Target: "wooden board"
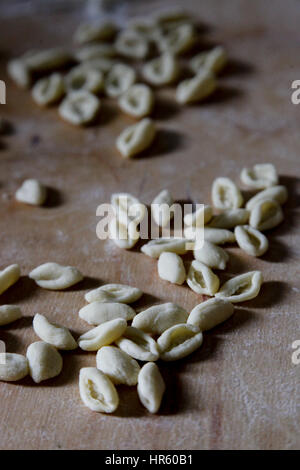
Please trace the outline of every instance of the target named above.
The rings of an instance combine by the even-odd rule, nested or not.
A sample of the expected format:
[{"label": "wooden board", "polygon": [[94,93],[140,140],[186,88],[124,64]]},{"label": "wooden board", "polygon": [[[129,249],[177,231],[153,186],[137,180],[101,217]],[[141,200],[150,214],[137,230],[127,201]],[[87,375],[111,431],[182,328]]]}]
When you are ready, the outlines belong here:
[{"label": "wooden board", "polygon": [[[30,93],[17,89],[8,79],[5,72],[5,59],[31,48],[67,43],[82,14],[79,10],[47,12],[45,8],[27,15],[2,6],[1,34],[2,54],[0,77],[7,81],[7,104],[0,108],[1,113],[13,122],[16,132],[1,139],[0,166],[0,193],[1,267],[16,262],[22,267],[22,279],[1,297],[1,302],[21,305],[25,318],[1,329],[0,338],[6,342],[8,352],[25,353],[29,343],[37,340],[31,326],[33,316],[37,311],[71,328],[77,336],[89,328],[76,314],[84,303],[83,293],[103,282],[121,282],[137,286],[147,293],[137,308],[157,302],[173,301],[189,310],[202,299],[186,287],[177,287],[158,280],[156,262],[136,250],[129,252],[121,251],[111,242],[100,242],[96,236],[96,207],[109,200],[112,192],[127,190],[148,204],[162,188],[168,187],[176,199],[209,202],[212,179],[218,176],[228,176],[238,181],[241,168],[261,161],[275,164],[290,195],[285,211],[285,222],[270,233],[270,251],[261,259],[251,259],[236,248],[230,248],[229,274],[236,274],[255,269],[261,269],[265,280],[260,297],[238,306],[232,320],[205,334],[203,348],[185,360],[161,366],[167,389],[160,415],[150,416],[139,403],[135,388],[120,387],[120,408],[111,416],[94,413],[82,405],[77,384],[80,367],[95,364],[95,355],[81,351],[63,354],[65,368],[58,378],[36,385],[28,378],[17,384],[0,383],[0,449],[299,449],[299,385],[300,367],[292,364],[292,343],[299,338],[299,227],[299,108],[291,103],[291,82],[299,78],[299,37],[300,9],[296,0],[266,2],[239,0],[220,2],[216,0],[185,1],[184,5],[207,26],[202,43],[224,43],[233,61],[221,79],[221,90],[206,104],[182,108],[174,103],[174,89],[160,90],[155,115],[159,132],[155,145],[141,159],[123,160],[114,147],[115,138],[132,120],[119,112],[115,104],[105,99],[101,116],[96,126],[85,129],[76,129],[58,119],[56,109],[42,110],[33,104]],[[79,267],[86,277],[83,283],[65,292],[48,292],[37,287],[26,275],[34,267],[49,260]],[[34,208],[14,202],[14,193],[23,180],[33,176],[52,188],[48,207]],[[123,18],[149,13],[172,2],[130,2],[122,11]]]}]

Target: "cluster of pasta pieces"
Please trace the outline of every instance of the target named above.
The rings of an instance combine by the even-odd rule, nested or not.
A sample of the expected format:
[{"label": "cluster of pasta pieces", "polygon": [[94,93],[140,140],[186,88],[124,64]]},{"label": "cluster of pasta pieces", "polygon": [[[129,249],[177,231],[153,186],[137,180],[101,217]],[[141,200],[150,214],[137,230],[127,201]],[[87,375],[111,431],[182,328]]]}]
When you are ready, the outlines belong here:
[{"label": "cluster of pasta pieces", "polygon": [[[75,32],[74,41],[78,47],[72,51],[59,48],[36,51],[30,51],[8,63],[8,74],[21,87],[30,88],[34,102],[43,107],[58,104],[59,115],[66,121],[77,126],[83,126],[92,123],[101,111],[101,95],[116,99],[120,110],[139,121],[123,130],[116,140],[116,147],[123,157],[127,158],[137,156],[151,145],[156,135],[156,125],[150,116],[155,106],[155,97],[154,88],[172,85],[176,86],[175,99],[180,105],[202,101],[212,94],[218,86],[217,74],[226,66],[228,59],[224,47],[220,46],[199,52],[191,58],[186,58],[186,53],[194,51],[199,39],[199,34],[192,17],[184,11],[176,11],[159,14],[151,20],[136,19],[130,22],[125,29],[121,30],[113,23],[109,21],[81,24]],[[181,56],[187,59],[182,64]]]},{"label": "cluster of pasta pieces", "polygon": [[[33,329],[40,340],[29,345],[26,355],[0,352],[0,381],[17,381],[29,374],[36,383],[55,377],[62,371],[63,360],[59,350],[73,350],[79,347],[83,350],[96,352],[96,366],[81,368],[79,378],[79,391],[83,403],[94,412],[113,413],[119,405],[118,385],[137,386],[137,392],[141,402],[152,414],[159,410],[165,389],[165,383],[156,362],[179,360],[191,354],[202,345],[204,332],[227,320],[234,312],[234,304],[255,298],[259,293],[262,282],[262,275],[260,271],[247,272],[230,279],[221,286],[219,278],[213,269],[225,270],[229,254],[218,245],[236,242],[241,249],[251,256],[262,256],[268,249],[268,240],[262,232],[278,225],[283,219],[281,205],[287,201],[287,189],[279,184],[276,170],[272,164],[258,164],[251,168],[242,170],[241,181],[252,189],[261,190],[247,202],[245,209],[242,192],[231,179],[222,177],[215,180],[212,187],[212,205],[221,212],[214,216],[212,206],[203,205],[195,212],[184,215],[185,238],[159,238],[150,241],[140,248],[143,253],[158,260],[158,275],[163,280],[179,285],[185,282],[194,292],[212,297],[195,306],[190,312],[171,302],[155,305],[138,312],[130,305],[139,300],[144,294],[139,288],[121,284],[106,284],[86,293],[85,298],[87,304],[79,310],[79,318],[93,327],[76,340],[66,327],[51,322],[45,315],[36,313],[33,319]],[[128,211],[134,204],[137,226],[146,214],[146,206],[127,193],[113,194],[111,202],[116,214],[110,223],[110,232],[120,248],[129,249],[135,245],[139,237],[138,230],[130,231]],[[84,277],[77,268],[49,262],[34,268],[28,275],[39,287],[50,290],[63,290],[80,282]],[[171,212],[167,210],[174,202],[169,190],[162,190],[154,200],[152,216],[158,226],[165,226],[170,222]],[[19,280],[21,268],[15,264],[0,271],[0,295]],[[19,319],[23,314],[17,305],[1,305],[0,310],[0,325],[6,325]],[[187,251],[187,243],[192,245],[195,259],[191,262],[187,272],[182,257]],[[199,217],[204,223],[204,239],[199,247],[195,238]],[[115,237],[121,233],[122,241]]]}]

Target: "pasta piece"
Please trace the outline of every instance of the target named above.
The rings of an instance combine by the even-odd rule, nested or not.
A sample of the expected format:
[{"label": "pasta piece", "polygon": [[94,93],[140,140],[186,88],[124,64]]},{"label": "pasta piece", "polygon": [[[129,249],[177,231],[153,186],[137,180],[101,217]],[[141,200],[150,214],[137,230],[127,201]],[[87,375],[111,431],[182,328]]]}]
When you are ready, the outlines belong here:
[{"label": "pasta piece", "polygon": [[62,98],[65,93],[64,83],[61,74],[57,73],[53,73],[48,77],[43,78],[37,81],[32,90],[32,95],[34,100],[38,105],[43,106],[48,106],[53,104],[57,102]]},{"label": "pasta piece", "polygon": [[238,276],[236,276],[224,283],[218,293],[215,294],[216,297],[225,299],[232,303],[236,303],[246,301],[255,298],[258,294],[260,290],[263,279],[261,271],[252,271]]},{"label": "pasta piece", "polygon": [[159,358],[159,354],[158,350],[157,345],[153,338],[142,331],[134,327],[128,326],[120,338],[116,340],[116,343],[119,348],[125,352],[130,356],[138,360],[143,361],[155,361]]},{"label": "pasta piece", "polygon": [[191,289],[195,292],[200,294],[213,295],[218,291],[220,283],[218,276],[214,274],[210,268],[204,264],[196,260],[191,263],[187,278],[187,283]]},{"label": "pasta piece", "polygon": [[214,207],[220,210],[239,209],[243,204],[243,198],[241,193],[239,189],[231,179],[223,177],[218,177],[214,182],[212,188],[212,200]]},{"label": "pasta piece", "polygon": [[120,55],[130,59],[138,60],[142,60],[146,58],[149,52],[149,44],[147,38],[137,35],[134,31],[126,30],[119,34],[117,38],[115,43],[115,47],[117,51]]},{"label": "pasta piece", "polygon": [[220,298],[213,298],[201,303],[195,307],[191,312],[188,318],[187,323],[193,325],[197,327],[202,331],[206,331],[211,329],[230,318],[234,311],[233,305],[227,300]]},{"label": "pasta piece", "polygon": [[184,238],[159,238],[157,239],[151,240],[147,243],[141,247],[141,251],[145,254],[153,258],[159,258],[160,254],[164,252],[171,252],[179,254],[179,255],[187,253],[187,240]]},{"label": "pasta piece", "polygon": [[88,91],[88,92],[97,94],[103,89],[104,83],[104,77],[102,71],[93,68],[89,68],[86,64],[75,67],[66,75],[65,80],[65,85],[68,92]]},{"label": "pasta piece", "polygon": [[130,286],[121,284],[106,284],[85,294],[85,300],[90,303],[95,301],[102,302],[117,302],[126,304],[135,302],[142,296],[143,292],[139,289],[135,287]]},{"label": "pasta piece", "polygon": [[190,62],[190,67],[193,72],[197,74],[203,67],[214,73],[217,74],[224,68],[227,63],[228,59],[227,54],[223,46],[217,46],[209,51],[202,52],[193,57]]},{"label": "pasta piece", "polygon": [[28,374],[29,370],[27,358],[22,355],[13,353],[8,353],[2,352],[0,355],[0,381],[6,381],[8,382],[21,380],[23,378]]},{"label": "pasta piece", "polygon": [[203,340],[203,336],[199,328],[188,324],[178,324],[168,329],[158,338],[157,342],[160,354],[160,358],[164,361],[172,361],[181,359],[192,353],[202,345]]},{"label": "pasta piece", "polygon": [[239,225],[243,225],[247,223],[250,215],[250,211],[243,209],[230,209],[232,210],[227,210],[220,214],[213,217],[209,225],[210,228],[227,229],[232,229]]},{"label": "pasta piece", "polygon": [[130,87],[119,99],[119,108],[127,114],[136,118],[141,118],[146,116],[150,114],[152,110],[154,101],[154,95],[151,89],[147,85],[141,84],[135,84]]},{"label": "pasta piece", "polygon": [[274,165],[270,164],[257,164],[250,168],[244,168],[241,173],[240,177],[242,182],[250,188],[253,189],[264,189],[278,184],[278,176]]},{"label": "pasta piece", "polygon": [[269,200],[265,199],[267,200],[262,200],[255,205],[251,211],[250,216],[249,223],[251,227],[260,231],[268,230],[273,228],[280,224],[283,220],[284,216],[280,205],[274,200]]},{"label": "pasta piece", "polygon": [[255,205],[264,200],[273,200],[277,202],[278,204],[282,205],[286,202],[288,198],[288,194],[287,189],[285,186],[281,185],[276,185],[278,186],[273,186],[266,189],[258,193],[248,201],[246,205],[246,209],[250,211],[253,209]]},{"label": "pasta piece", "polygon": [[94,301],[79,310],[79,317],[86,321],[88,323],[92,325],[99,325],[113,319],[120,318],[127,320],[132,320],[136,314],[134,310],[129,306],[123,303],[119,303],[115,302],[104,303],[100,301]]},{"label": "pasta piece", "polygon": [[67,288],[79,282],[83,279],[83,276],[77,268],[69,266],[63,266],[59,264],[50,262],[40,265],[29,273],[29,277],[35,281],[37,285],[43,288],[51,290],[62,290]]},{"label": "pasta piece", "polygon": [[151,413],[157,413],[160,407],[162,399],[165,389],[165,385],[162,377],[158,368],[156,364],[151,361],[143,366],[139,373],[138,380],[138,386],[137,388],[139,397],[141,402],[147,409]]},{"label": "pasta piece", "polygon": [[20,268],[18,264],[12,264],[7,267],[1,271],[0,272],[0,295],[4,292],[10,287],[17,282],[20,277]]},{"label": "pasta piece", "polygon": [[102,346],[106,346],[112,343],[118,339],[125,331],[127,326],[126,320],[122,318],[117,318],[101,324],[85,333],[78,338],[78,343],[80,348],[87,351],[95,351],[99,350]]},{"label": "pasta piece", "polygon": [[61,356],[55,347],[43,341],[39,341],[33,343],[28,347],[26,355],[28,360],[29,368],[29,372],[31,376],[35,383],[40,383],[40,382],[57,376],[61,373],[63,365],[63,361]]},{"label": "pasta piece", "polygon": [[199,261],[209,267],[217,269],[224,270],[229,259],[228,253],[222,248],[207,241],[205,241],[199,246],[196,244],[194,248],[194,256],[197,261]]},{"label": "pasta piece", "polygon": [[196,102],[203,100],[213,93],[217,86],[217,82],[213,74],[207,70],[204,69],[191,79],[187,79],[179,83],[176,92],[176,99],[178,103],[182,104],[186,104]]},{"label": "pasta piece", "polygon": [[117,408],[119,404],[119,397],[116,388],[108,377],[95,367],[85,367],[80,370],[79,381],[79,386],[80,396],[84,404],[93,411],[105,413],[113,413]]},{"label": "pasta piece", "polygon": [[23,182],[20,188],[16,191],[15,198],[19,201],[27,204],[39,206],[43,205],[46,199],[47,195],[47,190],[45,186],[36,179],[28,179]]},{"label": "pasta piece", "polygon": [[20,308],[18,306],[14,305],[4,305],[0,306],[0,326],[6,325],[15,321],[22,317],[22,313]]},{"label": "pasta piece", "polygon": [[269,244],[268,240],[265,235],[260,232],[252,227],[248,225],[238,226],[235,229],[235,234],[237,243],[241,249],[251,256],[255,256],[256,257],[261,256],[268,250]]},{"label": "pasta piece", "polygon": [[64,327],[51,322],[44,316],[37,313],[34,317],[33,322],[33,328],[35,332],[40,339],[50,344],[58,349],[65,350],[73,350],[77,348],[77,343],[73,337],[68,329]]},{"label": "pasta piece", "polygon": [[102,372],[116,385],[120,384],[124,384],[129,386],[133,386],[137,384],[140,367],[137,361],[128,355],[128,354],[114,346],[103,346],[97,353],[96,358],[97,368]]},{"label": "pasta piece", "polygon": [[156,129],[153,121],[148,118],[144,118],[136,124],[132,125],[128,127],[121,133],[117,139],[116,144],[117,148],[122,155],[126,158],[133,157],[147,149],[152,143],[156,134]]},{"label": "pasta piece", "polygon": [[59,107],[59,113],[62,118],[66,121],[74,125],[80,126],[89,124],[94,120],[100,108],[100,100],[96,96],[89,92],[85,90],[75,91],[68,93],[66,97],[62,102]]},{"label": "pasta piece", "polygon": [[137,314],[133,319],[132,326],[149,334],[154,335],[160,335],[166,330],[172,326],[181,323],[185,323],[187,319],[188,313],[181,307],[173,303],[169,302],[163,304],[155,305]]},{"label": "pasta piece", "polygon": [[89,60],[99,59],[106,58],[111,58],[116,55],[116,51],[114,45],[106,43],[96,43],[92,44],[88,44],[78,49],[75,53],[75,58],[80,62],[85,62]]},{"label": "pasta piece", "polygon": [[151,204],[151,213],[154,220],[157,225],[161,227],[166,227],[174,216],[174,212],[172,208],[174,201],[170,192],[165,189],[160,192],[154,199]]},{"label": "pasta piece", "polygon": [[104,88],[107,95],[111,97],[119,97],[124,93],[135,83],[136,79],[136,74],[135,70],[131,67],[127,65],[120,63],[116,63],[118,64],[113,65],[111,69],[105,78]]},{"label": "pasta piece", "polygon": [[175,81],[179,74],[179,65],[175,57],[172,54],[166,53],[159,57],[152,60],[147,63],[143,66],[142,73],[146,81],[155,86],[161,86],[169,84]]},{"label": "pasta piece", "polygon": [[175,253],[165,252],[160,255],[158,262],[158,273],[161,279],[168,281],[175,284],[182,285],[185,281],[186,277],[186,273],[184,265],[182,259]]}]

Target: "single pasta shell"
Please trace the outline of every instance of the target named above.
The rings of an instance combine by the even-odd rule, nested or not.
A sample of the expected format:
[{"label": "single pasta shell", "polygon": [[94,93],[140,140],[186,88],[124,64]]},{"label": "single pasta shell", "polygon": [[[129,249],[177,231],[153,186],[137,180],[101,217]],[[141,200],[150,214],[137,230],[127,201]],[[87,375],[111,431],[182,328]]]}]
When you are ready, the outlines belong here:
[{"label": "single pasta shell", "polygon": [[131,307],[123,303],[112,302],[108,303],[104,303],[100,301],[96,301],[91,303],[80,309],[79,313],[79,317],[86,321],[88,323],[92,325],[99,325],[111,320],[119,318],[122,318],[127,321],[133,319],[136,313]]},{"label": "single pasta shell", "polygon": [[218,298],[213,298],[201,303],[195,307],[191,312],[188,318],[187,323],[193,325],[197,327],[202,331],[206,331],[211,329],[223,322],[227,320],[234,312],[234,308],[232,304],[228,301],[224,299]]},{"label": "single pasta shell", "polygon": [[133,320],[132,326],[145,332],[146,333],[156,335],[160,335],[166,330],[172,326],[177,324],[186,322],[188,314],[185,309],[173,303],[169,302],[163,304],[155,305],[137,314]]},{"label": "single pasta shell", "polygon": [[124,384],[130,386],[136,385],[138,381],[138,377],[140,369],[138,362],[123,351],[118,348],[114,346],[104,346],[97,352],[96,359],[97,368],[103,372],[116,385],[120,384]]},{"label": "single pasta shell", "polygon": [[180,359],[185,357],[193,352],[201,346],[203,341],[203,336],[199,328],[192,325],[186,324],[178,324],[168,329],[158,338],[157,342],[160,354],[160,358],[165,361],[172,361]]},{"label": "single pasta shell", "polygon": [[112,413],[117,409],[119,402],[119,397],[116,388],[108,377],[95,367],[85,367],[80,370],[79,381],[79,386],[80,396],[84,404],[93,411],[105,413]]},{"label": "single pasta shell", "polygon": [[148,363],[144,365],[140,371],[138,378],[138,386],[137,388],[139,397],[141,402],[147,409],[151,413],[157,413],[160,407],[163,395],[165,391],[165,384],[158,368],[156,364],[152,362],[148,362]]},{"label": "single pasta shell", "polygon": [[218,293],[214,294],[218,298],[222,298],[228,300],[229,302],[236,303],[245,301],[250,300],[256,297],[260,290],[263,280],[261,271],[252,271],[238,276],[233,277],[224,283]]}]

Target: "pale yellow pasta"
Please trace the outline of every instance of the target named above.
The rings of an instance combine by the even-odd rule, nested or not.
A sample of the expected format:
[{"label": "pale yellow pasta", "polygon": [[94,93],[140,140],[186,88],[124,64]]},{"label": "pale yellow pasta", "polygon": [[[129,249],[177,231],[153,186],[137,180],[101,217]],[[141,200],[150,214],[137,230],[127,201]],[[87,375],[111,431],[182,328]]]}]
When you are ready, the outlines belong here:
[{"label": "pale yellow pasta", "polygon": [[156,364],[152,362],[149,362],[143,366],[139,373],[138,380],[138,385],[137,389],[139,397],[141,402],[147,409],[151,413],[157,413],[160,407],[162,399],[165,389],[165,384],[158,368]]},{"label": "pale yellow pasta", "polygon": [[10,287],[17,282],[20,277],[20,268],[18,264],[12,264],[0,271],[0,295],[4,292]]},{"label": "pale yellow pasta", "polygon": [[58,349],[65,350],[73,350],[77,348],[77,343],[67,328],[50,322],[45,316],[37,313],[34,317],[33,322],[33,328],[35,332],[40,339],[52,345]]},{"label": "pale yellow pasta", "polygon": [[2,352],[0,355],[0,381],[6,381],[8,382],[21,380],[23,378],[27,375],[29,371],[28,362],[27,358],[22,355],[13,353],[8,353]]},{"label": "pale yellow pasta", "polygon": [[116,50],[120,55],[130,59],[141,60],[145,59],[149,52],[149,45],[148,41],[146,37],[142,37],[131,30],[126,30],[118,34],[115,44]]},{"label": "pale yellow pasta", "polygon": [[175,214],[171,209],[174,202],[173,198],[169,190],[164,189],[154,198],[151,204],[151,213],[154,220],[157,225],[161,227],[166,227]]},{"label": "pale yellow pasta", "polygon": [[186,277],[186,273],[184,265],[182,259],[175,253],[167,252],[163,252],[160,256],[158,262],[158,273],[160,278],[175,284],[182,285],[185,281]]},{"label": "pale yellow pasta", "polygon": [[229,259],[229,255],[224,249],[205,240],[199,246],[196,242],[194,249],[194,256],[197,261],[199,261],[209,267],[217,269],[224,270]]},{"label": "pale yellow pasta", "polygon": [[238,208],[240,209],[235,209],[227,210],[218,215],[214,216],[213,217],[209,224],[209,228],[229,229],[233,229],[238,225],[243,225],[247,223],[249,219],[250,214],[249,210]]},{"label": "pale yellow pasta", "polygon": [[205,68],[216,74],[220,72],[225,66],[228,60],[226,50],[221,46],[217,46],[209,51],[202,52],[193,57],[190,62],[190,67],[193,72],[197,73],[203,68]]},{"label": "pale yellow pasta", "polygon": [[154,101],[154,95],[151,89],[147,85],[141,84],[133,84],[119,99],[119,105],[120,109],[131,116],[137,118],[141,118],[146,116],[150,114],[152,110]]},{"label": "pale yellow pasta", "polygon": [[75,91],[68,93],[64,100],[62,102],[59,107],[59,113],[62,118],[66,121],[72,124],[77,126],[81,126],[86,125],[92,122],[95,118],[100,108],[100,100],[96,96],[89,92],[85,90]]},{"label": "pale yellow pasta", "polygon": [[219,298],[213,298],[201,303],[195,307],[191,312],[188,318],[187,323],[193,325],[197,327],[202,331],[206,331],[213,328],[223,322],[227,320],[234,313],[234,308],[232,304],[227,300]]},{"label": "pale yellow pasta", "polygon": [[22,184],[15,194],[15,198],[19,201],[27,204],[39,206],[43,205],[46,199],[47,195],[47,189],[42,183],[35,179],[26,179]]},{"label": "pale yellow pasta", "polygon": [[68,92],[76,92],[84,90],[93,93],[99,93],[103,89],[104,83],[104,77],[102,71],[96,69],[91,67],[90,68],[86,65],[80,65],[73,68],[70,71],[65,77],[65,86]]},{"label": "pale yellow pasta", "polygon": [[218,276],[206,265],[196,260],[191,263],[187,276],[187,283],[191,289],[195,292],[199,294],[214,295],[218,291],[220,283]]},{"label": "pale yellow pasta", "polygon": [[260,231],[268,230],[273,228],[280,224],[283,220],[284,216],[280,205],[274,200],[262,200],[255,205],[251,211],[250,216],[249,222],[250,226]]},{"label": "pale yellow pasta", "polygon": [[214,92],[217,86],[217,82],[213,74],[205,69],[192,78],[187,79],[179,83],[177,87],[176,94],[176,99],[178,103],[182,104],[186,104],[200,101],[206,98]]},{"label": "pale yellow pasta", "polygon": [[7,72],[10,77],[19,87],[24,88],[29,88],[32,82],[32,76],[31,72],[25,62],[22,58],[18,59],[14,59],[8,62],[7,68]]},{"label": "pale yellow pasta", "polygon": [[171,252],[179,254],[185,254],[187,251],[187,240],[184,238],[160,238],[151,240],[147,243],[141,247],[141,251],[145,254],[153,258],[159,258],[160,254],[164,252]]},{"label": "pale yellow pasta", "polygon": [[139,234],[136,231],[134,225],[130,224],[128,225],[122,222],[118,218],[113,218],[109,223],[109,234],[110,238],[119,248],[126,249],[132,249],[136,244],[139,238]]},{"label": "pale yellow pasta", "polygon": [[0,308],[0,326],[6,325],[13,322],[22,317],[22,313],[20,308],[16,305],[1,305]]},{"label": "pale yellow pasta", "polygon": [[41,79],[36,82],[32,90],[32,96],[34,100],[38,105],[43,106],[47,106],[57,102],[62,98],[65,93],[64,81],[61,74],[57,73],[54,73],[49,76]]},{"label": "pale yellow pasta", "polygon": [[142,296],[143,292],[139,288],[126,285],[122,284],[107,284],[88,292],[85,295],[85,300],[90,303],[95,301],[102,302],[115,302],[128,304],[136,301]]},{"label": "pale yellow pasta", "polygon": [[246,205],[246,209],[250,211],[251,210],[253,209],[255,205],[263,200],[273,200],[277,202],[278,204],[282,205],[286,202],[288,198],[288,194],[287,189],[285,186],[281,185],[277,185],[268,188],[258,193],[248,201]]},{"label": "pale yellow pasta", "polygon": [[78,343],[80,348],[87,351],[95,351],[99,350],[102,346],[106,346],[112,343],[118,339],[125,331],[127,326],[126,320],[122,318],[117,318],[101,324],[85,333],[78,338]]},{"label": "pale yellow pasta", "polygon": [[119,397],[116,389],[114,385],[108,377],[95,367],[85,367],[80,370],[79,381],[79,388],[80,396],[85,406],[96,412],[109,413],[113,413],[117,408],[119,404]]},{"label": "pale yellow pasta", "polygon": [[193,352],[201,346],[203,341],[203,336],[199,328],[193,325],[185,324],[178,324],[168,329],[158,338],[157,342],[161,359],[164,361],[174,361],[185,357]]},{"label": "pale yellow pasta", "polygon": [[169,84],[175,81],[179,74],[179,65],[176,58],[172,54],[166,53],[148,62],[143,66],[142,73],[146,81],[155,86],[161,86]]},{"label": "pale yellow pasta", "polygon": [[128,326],[120,338],[115,341],[118,347],[132,357],[138,360],[143,361],[155,361],[159,358],[159,354],[156,342],[154,340],[151,336],[136,328],[131,326]]},{"label": "pale yellow pasta", "polygon": [[83,275],[81,273],[77,268],[69,266],[63,266],[57,263],[52,262],[48,262],[41,265],[34,269],[29,273],[29,277],[35,281],[37,285],[43,288],[51,290],[62,290],[72,286],[79,282],[83,279]]},{"label": "pale yellow pasta", "polygon": [[223,284],[219,292],[215,294],[216,297],[225,299],[233,303],[237,303],[253,299],[257,296],[260,290],[263,280],[261,271],[252,271],[247,273],[233,277]]},{"label": "pale yellow pasta", "polygon": [[190,23],[180,23],[182,24],[173,25],[170,27],[166,26],[163,30],[163,32],[159,34],[155,38],[158,49],[162,52],[166,52],[177,55],[183,53],[187,51],[194,45],[195,41],[195,30],[194,26]]},{"label": "pale yellow pasta", "polygon": [[127,226],[128,226],[131,221],[133,221],[137,224],[142,221],[146,213],[146,206],[140,202],[137,198],[132,195],[128,193],[113,193],[111,197],[111,202],[114,212],[115,216],[119,222]]},{"label": "pale yellow pasta", "polygon": [[186,322],[188,314],[186,310],[174,303],[170,302],[166,303],[155,305],[146,309],[147,310],[142,311],[135,316],[132,323],[132,326],[145,332],[152,335],[158,335],[162,334],[165,330],[177,324]]},{"label": "pale yellow pasta", "polygon": [[94,301],[79,310],[79,317],[86,321],[88,323],[92,325],[99,325],[113,319],[120,318],[127,320],[132,320],[136,314],[133,308],[123,303],[111,302]]},{"label": "pale yellow pasta", "polygon": [[130,386],[136,385],[138,381],[138,377],[140,369],[139,363],[125,352],[114,346],[104,346],[97,352],[96,359],[97,368],[102,372],[116,385],[120,384],[124,384]]},{"label": "pale yellow pasta", "polygon": [[108,73],[105,78],[104,87],[106,94],[111,97],[119,97],[125,92],[133,85],[136,80],[136,74],[135,70],[131,67],[127,65],[120,63],[116,63],[118,64],[113,65]]},{"label": "pale yellow pasta", "polygon": [[253,189],[264,189],[278,184],[278,176],[275,168],[273,164],[267,164],[257,164],[250,168],[244,168],[241,173],[240,177],[242,182],[250,188]]},{"label": "pale yellow pasta", "polygon": [[29,372],[34,382],[39,383],[42,381],[58,376],[61,373],[63,365],[63,360],[60,354],[55,347],[48,343],[43,341],[39,341],[33,343],[28,347],[26,355],[28,360],[29,368]]},{"label": "pale yellow pasta", "polygon": [[184,217],[184,224],[188,226],[198,227],[199,228],[206,224],[211,220],[212,216],[212,207],[208,205],[203,204],[202,207],[198,208],[195,212],[188,214],[187,213]]},{"label": "pale yellow pasta", "polygon": [[125,129],[119,136],[116,141],[117,148],[122,155],[126,158],[130,158],[135,156],[147,149],[152,143],[156,134],[156,128],[154,122],[148,118],[144,118],[136,124],[130,126]]},{"label": "pale yellow pasta", "polygon": [[233,181],[229,178],[224,177],[220,177],[214,180],[212,188],[212,200],[214,207],[220,210],[224,210],[235,209],[240,208],[243,204],[243,198],[241,193],[239,189]]},{"label": "pale yellow pasta", "polygon": [[267,237],[259,231],[248,225],[242,225],[235,228],[235,235],[237,243],[241,249],[251,256],[255,256],[256,257],[261,256],[268,250],[269,244]]}]

